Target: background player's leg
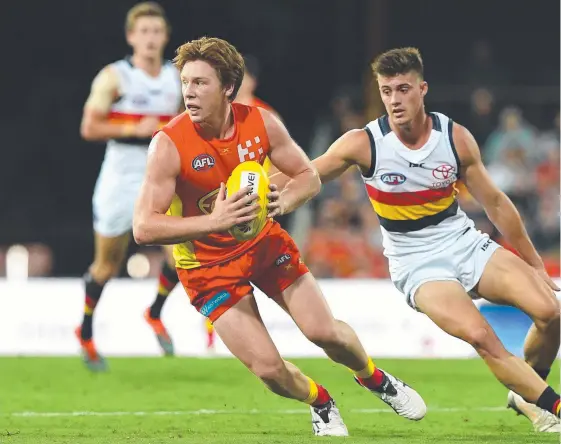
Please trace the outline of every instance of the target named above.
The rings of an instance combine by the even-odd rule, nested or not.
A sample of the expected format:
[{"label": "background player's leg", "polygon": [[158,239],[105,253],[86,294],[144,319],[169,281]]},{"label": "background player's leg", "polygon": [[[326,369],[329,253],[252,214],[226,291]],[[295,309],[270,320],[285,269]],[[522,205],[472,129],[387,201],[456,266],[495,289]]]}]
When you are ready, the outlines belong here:
[{"label": "background player's leg", "polygon": [[560,342],[560,310],[559,303],[552,291],[533,269],[521,259],[505,249],[498,249],[487,264],[476,291],[486,299],[492,302],[511,305],[517,307],[530,316],[534,322],[529,331],[525,342],[524,351],[525,359],[545,381],[559,350]]},{"label": "background player's leg", "polygon": [[95,232],[94,241],[94,261],[85,276],[85,307],[83,320],[81,326],[77,329],[76,333],[80,341],[84,357],[84,361],[90,370],[98,371],[106,368],[103,360],[96,350],[93,341],[93,318],[96,307],[100,299],[104,287],[108,280],[118,274],[123,263],[127,250],[130,239],[130,233],[114,237],[106,237]]},{"label": "background player's leg", "polygon": [[315,279],[309,272],[298,278],[287,288],[279,294],[273,296],[274,300],[290,315],[303,333],[310,341],[321,347],[332,360],[344,365],[354,372],[356,381],[389,405],[400,415],[409,419],[418,420],[423,418],[426,412],[426,406],[423,400],[415,390],[390,374],[376,367],[372,360],[367,354],[355,332],[347,323],[335,319]]},{"label": "background player's leg", "polygon": [[451,281],[433,281],[421,285],[414,296],[416,306],[444,331],[471,344],[483,359],[500,382],[520,395],[527,400],[552,413],[559,414],[559,397],[536,373],[527,363],[508,352],[498,338],[493,330],[473,303],[471,299],[459,283]]},{"label": "background player's leg", "polygon": [[155,299],[150,307],[146,311],[144,316],[146,321],[152,329],[161,348],[165,355],[174,355],[174,350],[173,343],[170,336],[161,319],[161,312],[166,300],[171,292],[175,287],[179,280],[175,266],[175,261],[173,255],[173,245],[163,246],[165,257],[159,277],[158,291]]}]

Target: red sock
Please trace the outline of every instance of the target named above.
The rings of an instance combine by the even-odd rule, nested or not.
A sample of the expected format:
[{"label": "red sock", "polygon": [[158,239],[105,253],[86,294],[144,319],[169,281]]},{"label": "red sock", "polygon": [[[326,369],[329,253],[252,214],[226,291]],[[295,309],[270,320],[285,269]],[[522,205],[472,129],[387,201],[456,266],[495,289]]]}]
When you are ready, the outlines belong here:
[{"label": "red sock", "polygon": [[560,403],[560,399],[559,399],[554,403],[553,408],[553,413],[558,417],[560,417],[560,409],[561,411]]},{"label": "red sock", "polygon": [[312,406],[316,407],[327,403],[328,402],[332,399],[330,395],[326,389],[321,385],[319,384],[315,384],[317,385],[318,393],[316,400],[312,403]]},{"label": "red sock", "polygon": [[384,378],[384,374],[383,373],[380,369],[376,368],[373,374],[368,378],[359,378],[365,386],[371,389],[374,389],[378,387],[382,384]]}]

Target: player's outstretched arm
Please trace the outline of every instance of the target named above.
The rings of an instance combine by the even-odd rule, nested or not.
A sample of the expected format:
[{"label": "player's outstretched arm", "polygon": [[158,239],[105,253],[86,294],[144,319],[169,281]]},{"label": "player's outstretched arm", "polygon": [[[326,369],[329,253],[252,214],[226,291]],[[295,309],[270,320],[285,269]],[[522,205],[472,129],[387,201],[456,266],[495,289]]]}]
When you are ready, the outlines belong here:
[{"label": "player's outstretched arm", "polygon": [[135,207],[133,222],[133,233],[135,241],[140,245],[155,244],[163,245],[168,244],[174,244],[201,238],[213,232],[223,232],[235,225],[249,221],[256,217],[257,204],[247,205],[259,196],[246,194],[250,190],[246,187],[226,199],[225,194],[225,187],[222,183],[215,203],[213,212],[209,215],[186,217],[167,216],[166,212],[170,206],[175,192],[176,180],[180,173],[181,164],[179,154],[172,140],[165,133],[161,132],[154,137],[149,147],[146,173]]},{"label": "player's outstretched arm", "polygon": [[[336,140],[324,154],[313,160],[312,164],[317,169],[321,182],[325,183],[335,179],[340,176],[351,166],[358,165],[365,172],[369,171],[371,160],[370,141],[365,130],[356,129],[349,131]],[[283,189],[290,179],[285,175],[281,173],[277,173],[270,176],[271,182],[277,185],[279,189]]]},{"label": "player's outstretched arm", "polygon": [[149,138],[158,128],[160,120],[156,117],[146,117],[137,123],[116,123],[108,121],[108,115],[112,105],[119,95],[119,81],[117,73],[111,66],[107,66],[97,75],[92,83],[90,94],[84,106],[83,116],[80,130],[83,138],[90,141],[100,141],[112,139],[127,138]]},{"label": "player's outstretched arm", "polygon": [[278,200],[278,213],[282,215],[291,212],[311,199],[320,191],[321,183],[316,170],[305,153],[291,137],[284,125],[274,114],[259,107],[266,129],[270,146],[269,157],[273,165],[288,178]]},{"label": "player's outstretched arm", "polygon": [[532,243],[525,228],[519,213],[509,197],[494,184],[482,161],[478,145],[473,136],[466,128],[454,122],[453,129],[453,139],[460,161],[463,180],[470,193],[483,207],[489,219],[507,240],[519,253],[526,262],[538,271],[551,288],[558,290],[557,286],[550,279],[544,269],[544,265],[542,260]]}]

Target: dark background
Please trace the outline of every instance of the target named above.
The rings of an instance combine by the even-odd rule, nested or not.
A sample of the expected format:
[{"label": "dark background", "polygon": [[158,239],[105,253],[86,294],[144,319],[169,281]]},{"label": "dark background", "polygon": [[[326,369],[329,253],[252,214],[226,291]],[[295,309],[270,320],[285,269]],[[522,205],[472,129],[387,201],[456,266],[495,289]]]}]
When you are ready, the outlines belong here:
[{"label": "dark background", "polygon": [[[184,1],[160,1],[165,8],[173,28],[166,56],[171,58],[176,47],[185,41],[205,35],[222,37],[230,41],[243,53],[253,53],[262,63],[262,72],[258,94],[279,111],[296,140],[306,149],[314,122],[327,112],[332,95],[342,85],[358,85],[365,93],[372,119],[377,107],[368,99],[369,63],[378,52],[396,46],[416,46],[422,51],[426,67],[425,76],[430,86],[428,108],[451,114],[460,124],[469,112],[468,101],[473,81],[493,83],[499,102],[525,106],[527,118],[537,127],[548,126],[559,106],[559,2],[554,0],[514,1],[492,1],[286,0]],[[129,53],[124,37],[124,21],[127,10],[137,2],[120,0],[61,0],[52,2],[11,2],[3,8],[0,26],[3,37],[0,179],[0,245],[39,243],[47,245],[53,251],[53,275],[81,275],[92,259],[91,200],[94,185],[104,154],[104,145],[88,143],[80,139],[79,130],[82,109],[92,79],[103,66]],[[472,48],[480,39],[488,42],[493,50],[494,69],[473,65]]]}]

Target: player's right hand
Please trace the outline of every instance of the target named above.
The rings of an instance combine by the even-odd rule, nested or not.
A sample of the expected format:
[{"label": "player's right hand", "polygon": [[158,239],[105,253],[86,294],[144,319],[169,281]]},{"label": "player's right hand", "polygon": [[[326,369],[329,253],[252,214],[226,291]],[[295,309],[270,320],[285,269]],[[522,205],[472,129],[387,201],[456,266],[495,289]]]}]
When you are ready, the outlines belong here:
[{"label": "player's right hand", "polygon": [[148,116],[142,118],[135,127],[134,131],[134,135],[139,138],[146,138],[151,137],[155,131],[159,129],[160,122],[158,117],[152,116]]},{"label": "player's right hand", "polygon": [[221,183],[219,191],[215,201],[213,210],[210,215],[210,219],[212,224],[212,231],[219,232],[227,231],[234,226],[248,222],[256,218],[259,207],[259,204],[255,201],[260,197],[256,194],[247,195],[250,191],[250,187],[246,187],[242,188],[232,195],[227,197],[225,184]]}]

